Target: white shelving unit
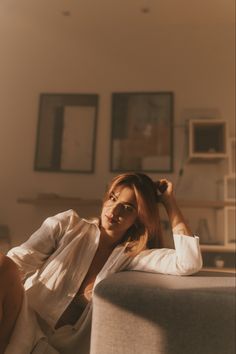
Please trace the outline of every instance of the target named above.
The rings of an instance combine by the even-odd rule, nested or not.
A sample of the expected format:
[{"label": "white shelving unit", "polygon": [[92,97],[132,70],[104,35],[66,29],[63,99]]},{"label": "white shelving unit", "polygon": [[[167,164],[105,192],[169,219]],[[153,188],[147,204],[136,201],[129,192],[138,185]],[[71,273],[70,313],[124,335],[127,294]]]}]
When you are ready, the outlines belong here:
[{"label": "white shelving unit", "polygon": [[[212,253],[216,252],[217,253],[221,252],[231,254],[235,249],[235,243],[229,242],[231,233],[226,238],[225,235],[228,235],[227,226],[228,217],[224,213],[228,210],[235,210],[235,203],[232,201],[223,201],[217,200],[213,201],[207,200],[187,200],[179,199],[178,203],[188,219],[188,213],[192,212],[194,216],[197,216],[196,220],[200,217],[206,218],[209,212],[209,219],[212,219],[211,227],[217,227],[216,224],[217,215],[219,212],[221,218],[223,217],[221,226],[221,232],[218,232],[218,235],[215,235],[213,230],[213,236],[216,236],[217,244],[201,244],[201,248],[203,252]],[[37,207],[66,207],[80,209],[85,207],[90,209],[94,207],[99,211],[102,205],[102,200],[96,199],[86,200],[86,199],[56,196],[45,195],[44,197],[27,198],[23,197],[16,200],[20,203],[27,204]],[[165,238],[166,243],[165,247],[173,247],[173,241],[171,235],[170,230],[164,230],[166,239]],[[161,220],[168,225],[163,205],[160,209]],[[193,223],[190,215],[189,220],[191,227]],[[233,271],[233,268],[227,269],[223,270]]]},{"label": "white shelving unit", "polygon": [[221,229],[225,236],[225,243],[227,247],[231,247],[235,250],[236,241],[236,237],[235,233],[236,231],[235,227],[236,209],[235,205],[236,199],[236,185],[235,162],[235,136],[228,139],[229,165],[228,174],[224,176],[223,183],[223,200],[226,202],[233,202],[233,206],[225,206],[223,210],[219,210],[217,216],[218,224],[218,228]]},{"label": "white shelving unit", "polygon": [[229,144],[228,148],[229,152],[229,174],[235,176],[236,172],[236,138],[234,137],[230,137],[229,140]]},{"label": "white shelving unit", "polygon": [[236,190],[235,192],[236,182],[236,176],[232,174],[228,174],[230,175],[225,175],[222,179],[218,181],[218,198],[219,200],[230,201],[235,201],[235,196]]},{"label": "white shelving unit", "polygon": [[206,162],[215,161],[220,159],[227,158],[228,154],[227,137],[227,121],[223,120],[215,119],[191,119],[188,121],[189,151],[188,153],[189,157],[189,162]]},{"label": "white shelving unit", "polygon": [[[203,222],[203,228],[206,227],[209,235],[204,235],[204,228],[202,231],[202,235],[200,229],[199,231],[201,248],[206,251],[212,250],[213,251],[222,251],[233,252],[235,249],[235,244],[233,236],[233,232],[232,227],[228,227],[235,221],[231,218],[235,218],[235,201],[226,201],[192,200],[183,200],[179,199],[178,203],[191,226],[196,234],[197,232],[199,220],[205,221],[207,222],[206,226]],[[206,236],[210,236],[208,240]]]},{"label": "white shelving unit", "polygon": [[[43,197],[28,198],[22,197],[17,200],[19,203],[28,204],[35,206],[47,207],[50,206],[60,206],[80,208],[85,207],[102,207],[102,200],[96,199],[83,199],[74,197],[70,197],[54,196],[46,195]],[[232,210],[236,207],[234,201],[223,201],[217,200],[213,201],[207,200],[189,200],[179,199],[178,203],[182,210],[183,208],[184,214],[188,216],[187,212],[192,211],[198,217],[205,217],[207,209],[211,212],[213,218],[216,218],[216,213],[220,215],[220,217],[225,216],[221,213],[225,210]],[[225,242],[225,239],[221,237],[222,238],[218,238],[218,245],[213,244],[209,245],[202,244],[201,247],[204,249],[210,249],[208,248],[219,249],[226,248],[230,249],[230,244]],[[216,225],[216,221],[213,220],[212,224]],[[204,214],[199,213],[199,208]],[[225,224],[222,220],[221,227]],[[226,233],[222,232],[221,235]],[[195,211],[197,208],[198,212]]]},{"label": "white shelving unit", "polygon": [[179,200],[179,204],[182,210],[184,215],[195,233],[198,234],[197,229],[198,223],[201,222],[203,226],[203,230],[199,230],[200,242],[200,246],[202,251],[204,263],[204,268],[209,270],[209,267],[215,270],[217,269],[221,271],[235,272],[235,253],[236,249],[235,236],[235,201],[203,201],[189,201]]},{"label": "white shelving unit", "polygon": [[236,241],[235,228],[235,210],[236,212],[235,206],[231,206],[233,207],[225,207],[221,210],[218,211],[217,216],[217,228],[221,231],[224,236],[224,244],[230,249],[235,250]]},{"label": "white shelving unit", "polygon": [[218,187],[218,196],[219,200],[213,202],[209,201],[194,201],[187,206],[185,215],[190,212],[190,208],[195,208],[189,218],[190,224],[199,224],[202,230],[201,248],[205,253],[209,255],[215,266],[219,266],[219,264],[226,264],[226,253],[231,259],[231,264],[234,256],[236,244],[235,237],[235,216],[236,212],[235,203],[235,187],[236,183],[235,166],[236,155],[235,150],[236,142],[235,137],[228,137],[228,130],[227,121],[213,118],[211,119],[201,118],[203,119],[189,119],[188,124],[188,163],[202,163],[217,162],[223,159],[228,163],[228,171],[219,182]]}]

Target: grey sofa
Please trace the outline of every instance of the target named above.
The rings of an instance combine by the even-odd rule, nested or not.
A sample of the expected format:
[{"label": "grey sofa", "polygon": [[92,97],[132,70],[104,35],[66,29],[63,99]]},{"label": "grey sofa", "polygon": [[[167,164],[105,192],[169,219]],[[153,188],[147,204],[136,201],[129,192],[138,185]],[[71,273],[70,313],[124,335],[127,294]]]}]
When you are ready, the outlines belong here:
[{"label": "grey sofa", "polygon": [[235,354],[235,279],[234,274],[202,271],[195,275],[184,277],[130,271],[114,274],[97,285],[94,295],[91,344],[91,354],[229,354]]}]

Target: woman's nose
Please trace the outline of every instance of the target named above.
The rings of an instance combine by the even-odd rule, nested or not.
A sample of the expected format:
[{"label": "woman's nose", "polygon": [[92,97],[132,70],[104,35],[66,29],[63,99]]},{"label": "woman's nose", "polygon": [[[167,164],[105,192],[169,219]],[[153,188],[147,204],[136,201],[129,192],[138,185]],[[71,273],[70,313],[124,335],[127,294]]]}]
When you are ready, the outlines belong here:
[{"label": "woman's nose", "polygon": [[116,204],[112,206],[111,210],[111,214],[114,216],[120,215],[119,214],[121,210],[121,205],[120,204]]}]

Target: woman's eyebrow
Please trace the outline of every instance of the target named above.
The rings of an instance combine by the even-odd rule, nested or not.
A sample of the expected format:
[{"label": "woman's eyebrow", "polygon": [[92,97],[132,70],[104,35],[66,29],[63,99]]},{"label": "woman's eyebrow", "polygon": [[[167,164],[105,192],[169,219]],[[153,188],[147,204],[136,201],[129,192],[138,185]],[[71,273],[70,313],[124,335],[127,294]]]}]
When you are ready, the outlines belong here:
[{"label": "woman's eyebrow", "polygon": [[[128,205],[134,209],[137,210],[137,207],[132,203],[124,201],[123,203],[121,200],[122,204]],[[111,196],[116,198],[116,200],[119,196],[120,192],[118,192],[115,194],[116,193],[112,191],[111,194]]]}]

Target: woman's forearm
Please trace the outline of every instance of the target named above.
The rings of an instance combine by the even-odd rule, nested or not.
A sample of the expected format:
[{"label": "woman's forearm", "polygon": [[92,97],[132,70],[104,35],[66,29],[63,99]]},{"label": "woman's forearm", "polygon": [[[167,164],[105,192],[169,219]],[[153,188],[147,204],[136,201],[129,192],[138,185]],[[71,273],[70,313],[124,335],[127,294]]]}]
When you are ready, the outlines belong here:
[{"label": "woman's forearm", "polygon": [[188,235],[191,236],[192,232],[185,219],[176,201],[174,193],[173,186],[172,182],[171,182],[166,179],[162,179],[156,182],[157,189],[159,193],[159,199],[163,204],[165,208],[168,215],[169,219],[174,234]]},{"label": "woman's forearm", "polygon": [[178,205],[174,196],[172,196],[163,201],[164,205],[169,218],[170,223],[173,231],[174,232],[172,233],[185,235],[192,236],[192,232],[183,215]]}]

